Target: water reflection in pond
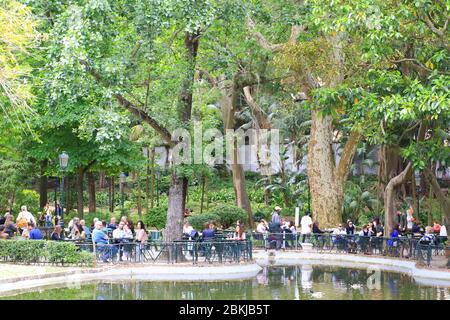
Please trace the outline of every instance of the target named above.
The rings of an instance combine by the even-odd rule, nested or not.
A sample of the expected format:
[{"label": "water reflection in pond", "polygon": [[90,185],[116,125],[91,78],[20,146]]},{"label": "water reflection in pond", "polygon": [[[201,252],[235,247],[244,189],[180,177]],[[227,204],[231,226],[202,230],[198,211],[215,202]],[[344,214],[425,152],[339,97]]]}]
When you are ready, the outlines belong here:
[{"label": "water reflection in pond", "polygon": [[264,268],[254,279],[239,281],[207,282],[148,282],[132,281],[110,282],[97,282],[76,287],[48,289],[6,297],[6,299],[68,299],[125,300],[134,299],[138,300],[153,299],[180,299],[185,300],[204,299],[221,300],[225,299],[246,300],[274,299],[291,300],[329,299],[342,300],[348,299],[355,300],[365,299],[390,300],[416,299],[427,300],[450,300],[450,287],[419,286],[412,278],[405,274],[325,266],[314,266],[307,264],[297,266]]}]

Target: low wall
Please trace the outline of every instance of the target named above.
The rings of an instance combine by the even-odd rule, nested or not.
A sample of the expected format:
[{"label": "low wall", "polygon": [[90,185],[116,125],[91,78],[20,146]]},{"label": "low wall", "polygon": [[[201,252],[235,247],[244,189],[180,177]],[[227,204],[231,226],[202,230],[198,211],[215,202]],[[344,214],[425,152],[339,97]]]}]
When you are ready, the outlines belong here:
[{"label": "low wall", "polygon": [[97,281],[131,281],[135,280],[146,281],[217,281],[238,280],[254,278],[262,269],[257,263],[250,264],[219,266],[188,266],[148,265],[112,268],[84,270],[79,272],[59,272],[54,274],[31,276],[25,278],[11,279],[4,282],[0,282],[0,296],[12,295],[35,290],[44,290],[59,287],[63,287],[76,288],[84,284]]}]

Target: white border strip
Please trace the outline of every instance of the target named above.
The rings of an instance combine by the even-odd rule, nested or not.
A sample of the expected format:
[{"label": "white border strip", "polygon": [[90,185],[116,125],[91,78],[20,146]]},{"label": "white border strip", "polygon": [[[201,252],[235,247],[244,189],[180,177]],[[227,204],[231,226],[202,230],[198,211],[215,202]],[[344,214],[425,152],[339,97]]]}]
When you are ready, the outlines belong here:
[{"label": "white border strip", "polygon": [[71,274],[63,275],[57,275],[54,277],[38,278],[6,283],[0,283],[0,296],[8,296],[37,290],[41,291],[56,287],[61,287],[76,288],[83,284],[95,281],[124,281],[128,280],[151,281],[212,281],[241,280],[253,278],[263,269],[258,264],[235,265],[215,266],[200,267],[198,266],[148,266],[112,269],[99,272],[87,272]]}]

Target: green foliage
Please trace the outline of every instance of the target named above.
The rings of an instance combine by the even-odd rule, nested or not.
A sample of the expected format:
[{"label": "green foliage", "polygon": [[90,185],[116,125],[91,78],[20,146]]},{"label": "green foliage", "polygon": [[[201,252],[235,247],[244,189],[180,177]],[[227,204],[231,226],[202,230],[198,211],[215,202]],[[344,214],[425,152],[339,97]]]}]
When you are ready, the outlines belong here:
[{"label": "green foliage", "polygon": [[159,230],[165,228],[166,223],[167,219],[167,212],[168,208],[169,207],[160,205],[159,207],[155,207],[151,209],[149,209],[149,212],[144,214],[143,217],[143,221],[148,229],[153,227]]},{"label": "green foliage", "polygon": [[71,243],[67,243],[55,241],[47,241],[45,247],[46,251],[47,251],[46,255],[50,263],[59,264],[72,264],[93,265],[93,255],[88,252],[84,251],[79,251],[75,244]]},{"label": "green foliage", "polygon": [[218,223],[224,228],[228,228],[234,224],[235,224],[238,219],[241,223],[245,223],[247,220],[248,215],[247,215],[246,211],[238,207],[230,205],[220,205],[209,211],[208,214],[215,215],[219,217]]},{"label": "green foliage", "polygon": [[189,223],[193,226],[193,228],[199,231],[203,230],[206,223],[211,223],[209,222],[216,223],[216,224],[220,221],[220,217],[216,214],[212,213],[207,213],[203,214],[194,214],[190,217],[188,219]]},{"label": "green foliage", "polygon": [[28,211],[32,213],[36,216],[39,210],[39,205],[40,205],[39,201],[40,197],[38,193],[37,192],[33,190],[28,190],[26,189],[19,192],[16,197],[17,197],[15,202],[16,204],[14,207],[14,212],[18,212],[20,211],[20,207],[24,205],[27,206]]},{"label": "green foliage", "polygon": [[0,240],[0,257],[6,261],[29,264],[32,263],[39,263],[48,262],[52,264],[58,264],[83,265],[92,266],[94,259],[93,255],[89,252],[81,251],[73,243],[63,242],[36,240]]}]

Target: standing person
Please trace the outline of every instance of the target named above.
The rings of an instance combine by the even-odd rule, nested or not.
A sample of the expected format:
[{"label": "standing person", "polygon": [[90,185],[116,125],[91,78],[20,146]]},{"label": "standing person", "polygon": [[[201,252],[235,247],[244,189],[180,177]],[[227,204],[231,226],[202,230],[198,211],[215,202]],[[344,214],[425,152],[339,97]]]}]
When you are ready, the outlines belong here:
[{"label": "standing person", "polygon": [[272,217],[271,222],[274,224],[279,224],[277,225],[281,227],[281,220],[280,213],[282,209],[278,206],[277,205],[274,209],[274,211],[272,213]]},{"label": "standing person", "polygon": [[49,204],[48,203],[44,210],[45,214],[45,226],[46,228],[50,228],[52,225],[52,212],[51,208]]},{"label": "standing person", "polygon": [[57,203],[55,210],[55,216],[59,217],[58,218],[58,220],[59,220],[62,214],[62,209],[59,203]]},{"label": "standing person", "polygon": [[403,233],[403,232],[407,231],[407,215],[406,213],[399,210],[397,210],[396,217],[397,222],[399,226],[399,232]]},{"label": "standing person", "polygon": [[301,227],[302,241],[303,244],[307,239],[308,241],[312,230],[312,220],[310,216],[310,212],[308,211],[306,211],[304,216],[302,218],[300,223]]},{"label": "standing person", "polygon": [[[17,225],[21,228],[27,228],[27,224],[30,223],[34,223],[32,224],[36,225],[36,221],[34,217],[31,212],[28,211],[26,206],[22,206],[21,208],[21,212],[18,215],[16,219]],[[26,220],[26,223],[25,225],[23,222]]]},{"label": "standing person", "polygon": [[145,228],[145,223],[141,220],[139,220],[136,225],[136,234],[137,250],[138,254],[137,255],[139,263],[142,259],[143,253],[144,247],[145,249],[145,244],[148,240],[148,234]]},{"label": "standing person", "polygon": [[407,211],[406,224],[406,230],[408,233],[412,233],[414,231],[412,231],[414,224],[415,219],[414,219],[413,215],[414,211],[411,206]]},{"label": "standing person", "polygon": [[271,240],[275,240],[276,242],[276,249],[278,250],[280,249],[282,245],[281,222],[280,213],[282,209],[278,206],[276,206],[272,215],[271,223],[269,225],[269,231],[272,235],[269,236],[269,244]]}]

